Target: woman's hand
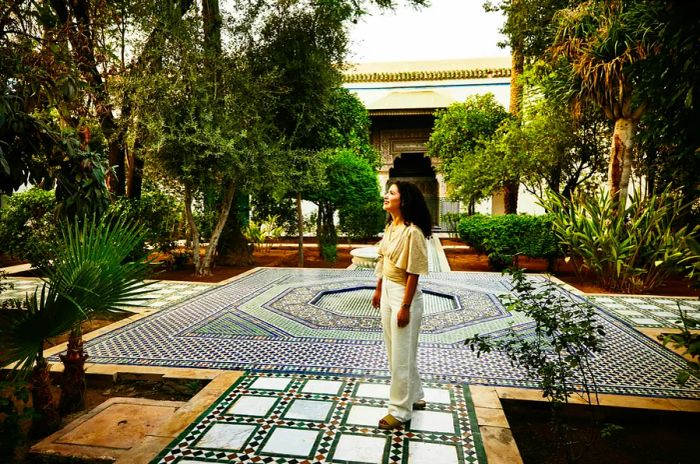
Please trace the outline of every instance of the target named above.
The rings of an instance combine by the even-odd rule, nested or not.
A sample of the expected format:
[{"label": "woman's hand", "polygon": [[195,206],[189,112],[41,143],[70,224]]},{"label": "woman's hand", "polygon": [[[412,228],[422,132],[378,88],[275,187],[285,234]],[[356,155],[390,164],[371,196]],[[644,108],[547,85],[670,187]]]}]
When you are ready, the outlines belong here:
[{"label": "woman's hand", "polygon": [[410,321],[410,308],[406,306],[402,306],[398,312],[397,315],[397,323],[399,328],[402,328],[408,325]]},{"label": "woman's hand", "polygon": [[377,309],[381,308],[380,307],[381,297],[381,288],[377,287],[374,292],[372,298],[372,306]]}]

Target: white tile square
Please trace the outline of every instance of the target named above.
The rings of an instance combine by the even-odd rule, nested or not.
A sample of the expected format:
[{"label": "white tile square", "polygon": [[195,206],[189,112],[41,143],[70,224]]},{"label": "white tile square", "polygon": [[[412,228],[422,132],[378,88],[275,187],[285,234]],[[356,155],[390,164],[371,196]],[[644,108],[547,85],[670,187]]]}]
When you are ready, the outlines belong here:
[{"label": "white tile square", "polygon": [[277,398],[271,397],[265,397],[242,395],[235,402],[226,412],[226,414],[231,414],[262,417],[267,415],[270,409],[273,407],[277,400]]},{"label": "white tile square", "polygon": [[640,303],[644,304],[644,300],[636,298],[625,298],[621,300],[626,303],[629,303],[637,305]]},{"label": "white tile square", "polygon": [[657,310],[661,309],[660,307],[656,305],[646,304],[639,304],[634,306],[640,309],[651,310]]},{"label": "white tile square", "polygon": [[324,421],[327,417],[334,404],[333,402],[325,401],[298,399],[295,399],[283,417],[286,419],[298,419],[314,421]]},{"label": "white tile square", "polygon": [[617,310],[616,312],[623,315],[630,317],[641,316],[639,317],[644,316],[644,314],[637,311],[629,310]]},{"label": "white tile square", "polygon": [[655,303],[665,304],[670,305],[674,305],[675,307],[675,302],[674,300],[664,299],[654,299]]},{"label": "white tile square", "polygon": [[321,432],[319,431],[294,429],[291,428],[277,427],[271,433],[261,452],[265,454],[280,454],[307,457],[312,453],[314,445]]},{"label": "white tile square", "polygon": [[410,425],[410,429],[420,431],[447,433],[454,434],[455,432],[452,413],[433,411],[414,411]]},{"label": "white tile square", "polygon": [[291,379],[287,378],[261,377],[256,380],[250,385],[250,389],[274,390],[281,391],[285,390],[291,381]]},{"label": "white tile square", "polygon": [[388,414],[385,407],[376,407],[357,405],[352,405],[346,422],[347,424],[362,425],[373,427],[377,427],[379,420]]},{"label": "white tile square", "polygon": [[386,384],[361,383],[357,390],[356,397],[364,397],[384,399],[389,399],[390,385]]},{"label": "white tile square", "polygon": [[451,404],[450,394],[449,390],[445,389],[437,388],[424,388],[424,400],[428,403]]},{"label": "white tile square", "polygon": [[696,308],[683,304],[676,308],[685,311],[695,311],[698,309]]},{"label": "white tile square", "polygon": [[332,457],[332,461],[348,461],[377,464],[381,464],[383,460],[383,456],[387,441],[387,438],[381,437],[372,437],[342,434],[341,436]]},{"label": "white tile square", "polygon": [[200,448],[225,449],[228,450],[240,450],[257,427],[253,425],[231,424],[216,423],[206,432],[196,444],[195,447]]},{"label": "white tile square", "polygon": [[654,311],[651,313],[658,317],[679,319],[680,317],[679,315],[668,311]]},{"label": "white tile square", "polygon": [[304,393],[314,393],[319,394],[338,395],[343,384],[342,381],[314,380],[309,380],[304,386],[301,391]]},{"label": "white tile square", "polygon": [[612,298],[602,297],[593,297],[593,298],[595,301],[596,302],[602,303],[613,302],[614,300],[610,299]]},{"label": "white tile square", "polygon": [[657,325],[660,323],[659,322],[653,319],[647,318],[630,318],[630,320],[636,324],[645,325]]},{"label": "white tile square", "polygon": [[603,305],[609,308],[626,308],[627,306],[617,303],[606,303]]},{"label": "white tile square", "polygon": [[456,446],[439,444],[410,441],[408,449],[409,454],[408,461],[409,464],[437,463],[444,464],[458,464],[459,462]]}]

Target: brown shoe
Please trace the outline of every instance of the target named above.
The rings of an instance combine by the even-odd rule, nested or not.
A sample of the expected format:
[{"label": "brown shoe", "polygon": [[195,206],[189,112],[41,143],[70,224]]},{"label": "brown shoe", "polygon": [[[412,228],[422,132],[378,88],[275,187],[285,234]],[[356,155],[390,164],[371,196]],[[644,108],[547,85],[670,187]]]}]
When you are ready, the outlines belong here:
[{"label": "brown shoe", "polygon": [[413,403],[412,408],[414,410],[422,410],[426,409],[427,404],[426,401],[421,399]]},{"label": "brown shoe", "polygon": [[378,428],[384,430],[389,430],[401,428],[404,424],[404,423],[392,415],[388,413],[385,417],[380,420],[378,424]]}]

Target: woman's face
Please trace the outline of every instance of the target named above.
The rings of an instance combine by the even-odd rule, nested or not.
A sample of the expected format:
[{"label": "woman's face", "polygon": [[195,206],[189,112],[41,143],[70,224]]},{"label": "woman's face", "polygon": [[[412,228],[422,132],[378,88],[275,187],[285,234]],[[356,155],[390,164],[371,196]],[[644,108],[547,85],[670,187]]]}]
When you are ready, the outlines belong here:
[{"label": "woman's face", "polygon": [[400,208],[401,200],[399,191],[398,187],[394,184],[392,184],[389,189],[384,196],[383,209],[393,215],[400,212]]}]

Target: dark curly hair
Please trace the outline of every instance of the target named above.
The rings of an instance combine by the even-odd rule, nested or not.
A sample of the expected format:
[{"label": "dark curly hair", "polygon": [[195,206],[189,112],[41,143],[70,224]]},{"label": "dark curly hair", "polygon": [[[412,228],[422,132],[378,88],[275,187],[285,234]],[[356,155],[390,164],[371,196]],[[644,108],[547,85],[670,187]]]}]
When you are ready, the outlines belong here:
[{"label": "dark curly hair", "polygon": [[430,237],[432,233],[432,223],[431,216],[423,195],[419,188],[413,182],[403,181],[392,181],[388,186],[395,185],[399,191],[401,201],[400,210],[406,224],[414,224],[421,230],[426,238]]}]

